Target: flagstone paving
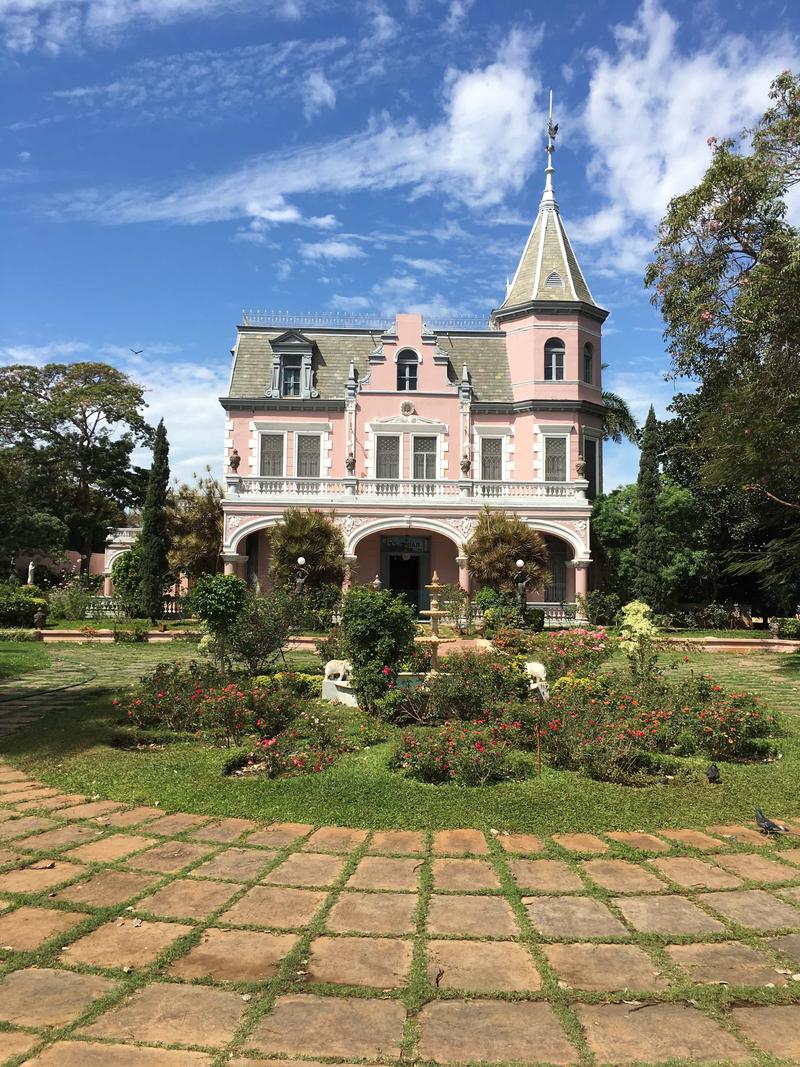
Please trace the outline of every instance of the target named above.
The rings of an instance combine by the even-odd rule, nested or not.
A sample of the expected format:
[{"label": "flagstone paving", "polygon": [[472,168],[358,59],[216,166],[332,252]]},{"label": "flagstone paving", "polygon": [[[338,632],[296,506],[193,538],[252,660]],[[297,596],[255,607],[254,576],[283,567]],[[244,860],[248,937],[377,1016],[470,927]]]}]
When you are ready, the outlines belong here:
[{"label": "flagstone paving", "polygon": [[288,1067],[420,1064],[624,1065],[666,1062],[787,1065],[800,1063],[800,850],[793,835],[774,841],[738,825],[649,833],[540,836],[475,831],[379,831],[198,816],[53,792],[0,761],[0,981],[0,1064],[65,1067]]}]

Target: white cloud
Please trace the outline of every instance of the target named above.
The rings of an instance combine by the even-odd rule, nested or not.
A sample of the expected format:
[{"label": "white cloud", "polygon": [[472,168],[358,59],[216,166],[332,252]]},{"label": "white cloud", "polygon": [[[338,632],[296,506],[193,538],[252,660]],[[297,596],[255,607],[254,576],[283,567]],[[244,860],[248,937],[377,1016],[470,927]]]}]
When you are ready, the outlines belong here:
[{"label": "white cloud", "polygon": [[414,196],[438,191],[473,206],[500,204],[508,193],[522,188],[540,140],[541,124],[533,103],[540,84],[530,65],[530,35],[513,32],[494,62],[471,71],[447,71],[443,95],[443,116],[426,128],[412,121],[398,123],[386,115],[374,120],[365,131],[329,142],[292,148],[254,159],[219,177],[188,183],[168,193],[127,191],[107,195],[94,188],[62,197],[55,206],[59,217],[66,213],[112,223],[171,221],[186,224],[264,216],[264,206],[281,211],[299,196],[407,188]]},{"label": "white cloud", "polygon": [[475,0],[451,0],[449,7],[448,14],[444,24],[445,32],[453,34],[458,31],[474,5]]},{"label": "white cloud", "polygon": [[439,275],[452,274],[453,270],[452,264],[436,260],[417,258],[402,256],[395,256],[395,261],[402,263],[414,270],[418,270],[424,273]]},{"label": "white cloud", "polygon": [[349,296],[338,294],[333,296],[330,302],[331,309],[356,312],[368,310],[391,321],[396,313],[415,312],[432,319],[466,315],[471,315],[471,309],[464,305],[455,305],[446,297],[439,293],[431,295],[422,291],[420,281],[414,276],[407,274],[397,274],[383,279],[372,286],[368,296],[362,295]]},{"label": "white cloud", "polygon": [[385,4],[378,0],[368,0],[365,6],[371,25],[371,31],[367,36],[368,43],[380,45],[387,42],[395,37],[399,29],[397,21],[391,16]]},{"label": "white cloud", "polygon": [[332,230],[338,228],[338,221],[335,215],[331,214],[321,216],[312,216],[306,221],[309,225],[315,228],[323,230]]},{"label": "white cloud", "polygon": [[262,14],[266,13],[282,19],[295,19],[301,16],[304,5],[298,0],[263,0],[259,5],[253,0],[0,0],[0,34],[6,46],[11,50],[25,53],[40,49],[54,55],[87,43],[114,43],[131,28],[168,24],[191,18],[227,15],[234,9],[244,10],[257,7]]},{"label": "white cloud", "polygon": [[60,358],[86,354],[91,351],[90,346],[84,342],[70,341],[54,341],[42,345],[16,344],[0,347],[0,358],[12,363],[30,364],[39,365],[49,362],[54,362]]},{"label": "white cloud", "polygon": [[606,245],[600,266],[610,270],[639,272],[655,240],[655,228],[670,199],[696,185],[711,160],[706,138],[733,136],[760,116],[768,105],[768,85],[781,70],[798,65],[797,47],[785,38],[765,33],[756,41],[737,34],[704,37],[700,46],[685,52],[678,39],[678,22],[655,0],[644,0],[633,23],[615,27],[616,50],[612,53],[595,50],[592,55],[593,73],[581,125],[589,144],[589,177],[607,201],[596,213],[571,225],[570,232],[579,243]]},{"label": "white cloud", "polygon": [[338,261],[359,258],[363,258],[365,254],[358,246],[343,240],[332,239],[321,242],[300,242],[300,253],[303,258],[313,261],[328,260],[334,260]]},{"label": "white cloud", "polygon": [[29,162],[31,158],[31,151],[22,151],[17,154],[17,158],[20,162],[25,163]]},{"label": "white cloud", "polygon": [[[142,59],[129,66],[114,81],[75,86],[50,92],[48,99],[77,115],[95,115],[106,112],[127,113],[134,122],[147,122],[179,117],[206,121],[218,114],[262,105],[267,101],[286,97],[305,101],[306,85],[303,75],[310,65],[336,60],[336,75],[330,91],[335,94],[336,85],[355,81],[351,67],[356,60],[345,51],[346,39],[339,36],[320,40],[292,39],[284,42],[244,46],[225,50],[205,49]],[[316,85],[316,93],[324,92],[322,85]],[[325,80],[326,76],[316,69],[315,74]]]},{"label": "white cloud", "polygon": [[336,92],[323,71],[318,69],[310,72],[305,80],[303,95],[303,110],[308,122],[324,108],[333,109],[336,103]]}]

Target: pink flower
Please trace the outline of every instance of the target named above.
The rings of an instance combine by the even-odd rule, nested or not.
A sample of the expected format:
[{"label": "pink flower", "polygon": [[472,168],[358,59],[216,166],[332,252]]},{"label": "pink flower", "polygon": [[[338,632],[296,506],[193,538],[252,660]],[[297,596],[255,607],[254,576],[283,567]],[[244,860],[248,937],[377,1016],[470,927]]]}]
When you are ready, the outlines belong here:
[{"label": "pink flower", "polygon": [[708,322],[712,320],[712,315],[710,311],[703,311],[700,316],[700,317],[704,322]]}]

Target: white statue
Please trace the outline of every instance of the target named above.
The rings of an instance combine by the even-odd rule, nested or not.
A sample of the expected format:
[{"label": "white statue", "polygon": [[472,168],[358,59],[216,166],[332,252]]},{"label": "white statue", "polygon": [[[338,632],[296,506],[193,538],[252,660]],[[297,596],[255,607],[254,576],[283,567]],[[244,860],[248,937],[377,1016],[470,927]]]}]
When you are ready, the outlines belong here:
[{"label": "white statue", "polygon": [[549,697],[549,688],[546,681],[546,668],[542,663],[534,661],[529,661],[525,663],[525,670],[529,680],[529,687],[532,692],[537,692],[542,701],[546,701]]},{"label": "white statue", "polygon": [[28,566],[28,570],[27,585],[33,585],[34,583],[35,565],[33,561],[31,561]]},{"label": "white statue", "polygon": [[324,676],[326,681],[334,681],[341,684],[348,682],[352,667],[350,662],[346,660],[331,660],[326,663]]}]

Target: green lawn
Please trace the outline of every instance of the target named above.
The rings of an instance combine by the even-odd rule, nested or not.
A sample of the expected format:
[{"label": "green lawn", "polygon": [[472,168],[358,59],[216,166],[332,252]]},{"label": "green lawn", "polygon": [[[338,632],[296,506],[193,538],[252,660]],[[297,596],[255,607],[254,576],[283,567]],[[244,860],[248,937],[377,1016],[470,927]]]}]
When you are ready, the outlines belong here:
[{"label": "green lawn", "polygon": [[[50,714],[4,741],[3,750],[14,763],[62,789],[181,810],[213,814],[370,827],[442,828],[464,826],[513,831],[551,832],[600,829],[653,829],[751,820],[756,803],[778,818],[800,813],[797,785],[800,771],[800,656],[760,652],[747,655],[692,653],[680,671],[693,669],[713,674],[724,685],[758,691],[767,706],[790,714],[790,735],[781,743],[782,760],[751,766],[722,764],[723,785],[708,787],[699,762],[696,781],[636,789],[595,782],[578,774],[545,770],[543,778],[522,781],[480,788],[422,785],[387,769],[388,745],[383,744],[349,755],[324,774],[277,780],[224,778],[221,771],[230,753],[195,743],[175,743],[160,750],[130,751],[109,745],[119,720],[111,702],[114,693],[159,659],[191,658],[192,646],[101,645],[50,645],[55,664],[79,666],[96,674],[95,680],[79,691],[72,690],[72,703],[57,701]],[[299,670],[317,667],[320,661],[311,654],[290,654],[289,663]]]},{"label": "green lawn", "polygon": [[42,642],[12,642],[0,641],[0,681],[8,681],[28,672],[43,669],[49,666],[50,661],[47,650]]}]

